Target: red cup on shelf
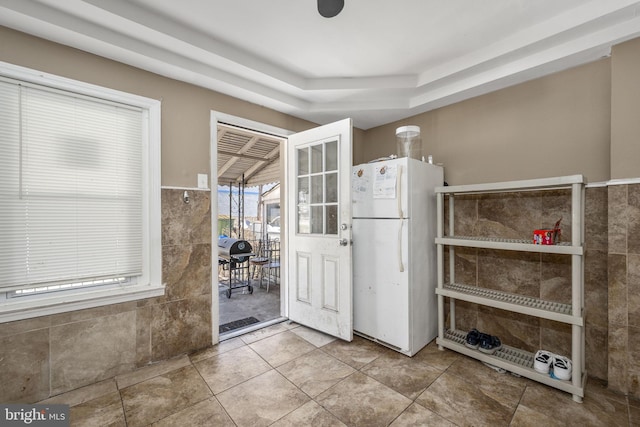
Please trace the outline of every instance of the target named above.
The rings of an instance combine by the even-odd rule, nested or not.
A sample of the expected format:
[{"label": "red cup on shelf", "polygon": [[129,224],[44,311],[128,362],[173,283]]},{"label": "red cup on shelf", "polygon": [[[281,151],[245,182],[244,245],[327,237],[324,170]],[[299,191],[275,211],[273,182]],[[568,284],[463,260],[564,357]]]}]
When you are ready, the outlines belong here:
[{"label": "red cup on shelf", "polygon": [[554,245],[558,243],[560,239],[561,231],[560,226],[561,218],[555,224],[553,229],[540,229],[534,230],[533,235],[533,243],[543,245]]}]

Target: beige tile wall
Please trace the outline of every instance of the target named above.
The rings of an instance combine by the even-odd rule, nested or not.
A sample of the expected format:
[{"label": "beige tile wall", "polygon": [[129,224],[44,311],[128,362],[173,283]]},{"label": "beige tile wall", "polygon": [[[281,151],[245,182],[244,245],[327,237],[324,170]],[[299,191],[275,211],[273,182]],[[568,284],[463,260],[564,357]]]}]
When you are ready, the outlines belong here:
[{"label": "beige tile wall", "polygon": [[618,185],[609,187],[609,210],[608,215],[609,237],[608,266],[608,290],[609,308],[608,312],[609,328],[608,338],[609,342],[609,352],[608,379],[610,388],[627,394],[640,400],[640,238],[640,183],[632,185]]},{"label": "beige tile wall", "polygon": [[211,241],[210,192],[190,191],[190,204],[182,202],[182,190],[162,189],[163,280],[166,285],[166,296],[135,302],[131,302],[8,323],[0,324],[0,359],[2,366],[0,373],[0,402],[35,402],[51,396],[128,372],[139,366],[209,346],[211,342]]}]

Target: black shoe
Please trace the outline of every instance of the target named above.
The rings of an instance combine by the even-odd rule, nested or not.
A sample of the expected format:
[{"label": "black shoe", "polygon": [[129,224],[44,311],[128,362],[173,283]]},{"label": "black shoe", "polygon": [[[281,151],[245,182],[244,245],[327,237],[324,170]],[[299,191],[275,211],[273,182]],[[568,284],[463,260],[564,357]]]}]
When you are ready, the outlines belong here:
[{"label": "black shoe", "polygon": [[482,334],[480,341],[479,348],[480,351],[487,354],[493,354],[502,348],[501,340],[497,337],[486,334]]},{"label": "black shoe", "polygon": [[481,333],[476,329],[475,328],[468,332],[468,333],[465,340],[465,346],[466,346],[473,349],[478,349],[478,348],[480,344],[481,338],[484,334]]}]

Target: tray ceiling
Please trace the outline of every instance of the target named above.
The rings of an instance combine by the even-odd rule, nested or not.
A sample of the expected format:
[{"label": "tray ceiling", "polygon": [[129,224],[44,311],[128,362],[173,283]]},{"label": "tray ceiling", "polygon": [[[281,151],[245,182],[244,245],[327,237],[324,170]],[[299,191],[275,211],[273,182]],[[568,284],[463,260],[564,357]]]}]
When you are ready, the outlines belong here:
[{"label": "tray ceiling", "polygon": [[166,76],[204,87],[320,124],[352,116],[356,127],[367,129],[584,63],[609,55],[611,46],[640,35],[640,2],[619,0],[494,0],[488,1],[466,0],[345,0],[344,10],[335,18],[324,18],[318,14],[315,0],[272,0],[264,1],[197,0],[0,0],[0,24]]}]

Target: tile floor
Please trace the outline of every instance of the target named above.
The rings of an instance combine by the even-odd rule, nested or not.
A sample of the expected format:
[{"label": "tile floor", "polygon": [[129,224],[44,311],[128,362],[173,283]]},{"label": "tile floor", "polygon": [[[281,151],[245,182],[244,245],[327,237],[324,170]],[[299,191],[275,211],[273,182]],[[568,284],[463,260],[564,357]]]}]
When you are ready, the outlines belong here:
[{"label": "tile floor", "polygon": [[607,390],[595,381],[590,381],[583,404],[573,402],[570,395],[526,379],[498,373],[474,360],[450,351],[439,351],[433,342],[411,359],[359,337],[347,343],[290,322],[284,322],[224,342],[211,348],[156,364],[49,399],[47,403],[65,403],[71,405],[71,425],[78,426],[416,426],[616,426],[640,425],[640,405]]}]

